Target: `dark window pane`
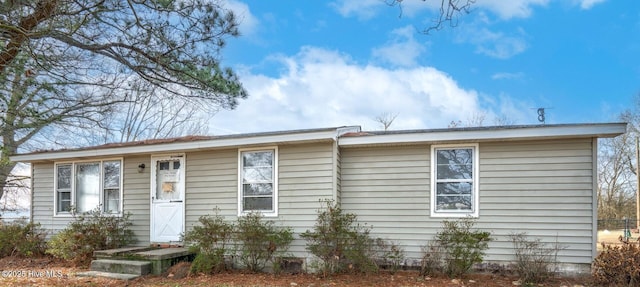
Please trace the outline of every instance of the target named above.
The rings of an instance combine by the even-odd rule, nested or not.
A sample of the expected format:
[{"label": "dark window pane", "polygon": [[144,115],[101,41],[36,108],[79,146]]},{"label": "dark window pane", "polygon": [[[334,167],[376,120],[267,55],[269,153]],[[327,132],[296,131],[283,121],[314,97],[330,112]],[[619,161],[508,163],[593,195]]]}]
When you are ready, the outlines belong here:
[{"label": "dark window pane", "polygon": [[243,184],[243,194],[244,196],[253,195],[272,195],[273,193],[273,186],[270,182],[266,184]]},{"label": "dark window pane", "polygon": [[120,161],[112,161],[103,163],[104,175],[104,189],[115,189],[120,187]]},{"label": "dark window pane", "polygon": [[58,195],[58,212],[69,212],[71,209],[71,193],[69,192],[59,192]]},{"label": "dark window pane", "polygon": [[158,166],[159,170],[169,170],[169,162],[158,162]]},{"label": "dark window pane", "polygon": [[273,171],[271,167],[245,167],[244,170],[243,183],[258,182],[271,182],[273,175]]},{"label": "dark window pane", "polygon": [[71,187],[71,165],[59,165],[57,168],[57,188],[60,189],[70,189]]},{"label": "dark window pane", "polygon": [[473,175],[473,149],[447,149],[445,150],[436,150],[437,158],[437,179],[471,179]]},{"label": "dark window pane", "polygon": [[437,183],[437,195],[460,195],[462,194],[467,195],[471,195],[472,191],[473,184],[469,182],[466,182],[462,183]]},{"label": "dark window pane", "polygon": [[173,168],[174,170],[178,170],[180,167],[180,161],[174,161],[173,164]]},{"label": "dark window pane", "polygon": [[451,196],[447,195],[443,196],[438,195],[436,198],[436,210],[440,211],[445,210],[453,210],[472,211],[471,197],[470,195],[466,196]]},{"label": "dark window pane", "polygon": [[118,189],[106,189],[104,192],[104,211],[110,213],[118,213],[120,208],[120,190]]},{"label": "dark window pane", "polygon": [[244,200],[243,209],[244,211],[259,210],[273,210],[272,203],[273,202],[272,197],[245,197]]},{"label": "dark window pane", "polygon": [[266,167],[273,166],[273,152],[269,151],[264,151],[260,152],[243,152],[243,167]]}]

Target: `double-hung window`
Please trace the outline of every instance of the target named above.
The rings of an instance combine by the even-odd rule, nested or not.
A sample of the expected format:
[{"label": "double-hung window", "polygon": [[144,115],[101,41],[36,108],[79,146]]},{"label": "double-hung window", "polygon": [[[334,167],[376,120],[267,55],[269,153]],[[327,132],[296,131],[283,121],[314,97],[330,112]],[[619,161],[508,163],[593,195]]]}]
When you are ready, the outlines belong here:
[{"label": "double-hung window", "polygon": [[478,217],[478,204],[479,200],[478,191],[478,144],[472,145],[460,145],[432,146],[431,185],[431,216],[436,217],[462,217],[467,216]]},{"label": "double-hung window", "polygon": [[277,216],[277,208],[278,204],[277,195],[277,148],[273,148],[256,150],[239,150],[239,181],[238,204],[238,210],[240,215],[255,211],[259,212],[266,216]]},{"label": "double-hung window", "polygon": [[106,160],[102,161],[67,163],[60,163],[55,165],[55,214],[70,214],[72,207],[79,213],[87,212],[99,207],[102,212],[116,214],[121,213],[122,183],[122,164],[121,160]]}]

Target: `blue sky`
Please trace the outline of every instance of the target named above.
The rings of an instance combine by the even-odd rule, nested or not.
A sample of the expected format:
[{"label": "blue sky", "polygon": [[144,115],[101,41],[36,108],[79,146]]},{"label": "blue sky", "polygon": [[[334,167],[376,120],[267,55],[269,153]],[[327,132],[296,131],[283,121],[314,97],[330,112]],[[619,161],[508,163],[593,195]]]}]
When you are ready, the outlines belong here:
[{"label": "blue sky", "polygon": [[222,56],[223,64],[236,69],[250,94],[235,111],[219,111],[210,121],[210,133],[219,134],[358,125],[367,130],[381,129],[375,118],[384,114],[398,115],[390,129],[444,128],[452,121],[468,122],[484,117],[483,126],[498,123],[537,124],[537,107],[547,107],[547,124],[615,121],[620,112],[634,104],[634,97],[640,93],[640,1],[634,0],[477,0],[471,13],[460,17],[457,28],[450,27],[425,35],[418,32],[430,24],[440,0],[404,0],[402,10],[385,5],[383,0],[298,1],[227,0],[226,4],[237,13],[241,21],[241,37],[229,39]]}]

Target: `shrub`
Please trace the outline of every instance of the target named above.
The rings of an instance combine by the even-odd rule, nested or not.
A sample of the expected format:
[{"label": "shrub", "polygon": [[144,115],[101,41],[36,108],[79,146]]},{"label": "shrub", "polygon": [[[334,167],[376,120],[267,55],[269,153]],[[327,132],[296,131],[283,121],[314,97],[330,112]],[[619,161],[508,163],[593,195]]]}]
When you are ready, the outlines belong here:
[{"label": "shrub", "polygon": [[379,256],[383,265],[387,268],[393,273],[397,272],[401,268],[405,261],[404,249],[396,243],[377,238],[376,243],[379,249]]},{"label": "shrub", "polygon": [[420,273],[421,276],[432,276],[438,274],[440,274],[444,272],[443,260],[442,256],[443,252],[441,246],[435,241],[429,241],[427,245],[422,247],[422,253]]},{"label": "shrub", "polygon": [[482,262],[486,249],[488,249],[488,243],[491,239],[490,232],[481,231],[472,229],[475,224],[474,220],[470,218],[465,218],[448,222],[448,220],[443,221],[443,229],[437,233],[435,238],[436,244],[442,248],[444,264],[444,272],[450,277],[458,277],[469,271],[474,264]]},{"label": "shrub", "polygon": [[265,221],[260,213],[253,212],[243,216],[239,217],[237,222],[235,239],[239,245],[239,261],[250,270],[256,272],[263,270],[267,262],[271,262],[275,265],[274,259],[275,255],[282,254],[288,249],[289,245],[293,240],[293,234],[291,228],[281,228],[274,226],[274,221]]},{"label": "shrub", "polygon": [[13,256],[20,256],[27,257],[43,255],[46,249],[46,241],[45,243],[46,232],[41,227],[39,223],[34,223],[22,221],[18,221],[6,224],[0,223],[0,257]]},{"label": "shrub", "polygon": [[132,224],[130,220],[130,213],[126,213],[121,217],[101,213],[99,207],[89,212],[82,214],[74,214],[74,220],[63,230],[52,237],[48,244],[48,248],[46,252],[56,257],[68,260],[77,265],[86,265],[91,261],[94,250],[101,250],[118,248],[126,246],[135,242],[134,232],[130,229]]},{"label": "shrub", "polygon": [[232,238],[234,226],[230,223],[225,222],[224,217],[220,216],[217,208],[214,215],[200,216],[199,221],[200,225],[194,226],[192,230],[188,231],[182,238],[185,243],[190,245],[189,249],[197,254],[191,267],[191,273],[200,273],[211,274],[221,272],[226,270],[225,255],[229,254],[228,245]]},{"label": "shrub", "polygon": [[307,245],[306,249],[320,259],[320,269],[325,276],[332,274],[349,271],[366,273],[378,271],[374,258],[376,253],[375,240],[370,237],[370,228],[357,222],[357,217],[355,214],[345,213],[335,204],[329,200],[323,201],[327,208],[318,211],[318,216],[312,232],[308,230],[300,235],[303,238],[307,241]]},{"label": "shrub", "polygon": [[595,283],[608,286],[640,286],[640,241],[630,241],[621,236],[619,239],[623,244],[615,246],[602,244],[603,249],[593,261],[592,269],[592,273]]},{"label": "shrub", "polygon": [[508,236],[513,244],[516,258],[515,270],[519,277],[521,282],[526,283],[541,283],[554,276],[557,255],[561,248],[557,241],[554,245],[548,246],[539,239],[530,240],[525,233],[515,233]]}]

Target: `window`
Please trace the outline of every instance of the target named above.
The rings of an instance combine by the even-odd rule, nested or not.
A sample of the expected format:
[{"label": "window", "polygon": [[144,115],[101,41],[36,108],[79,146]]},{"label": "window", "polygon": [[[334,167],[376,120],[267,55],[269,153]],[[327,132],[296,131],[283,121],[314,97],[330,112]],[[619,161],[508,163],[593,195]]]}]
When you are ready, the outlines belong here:
[{"label": "window", "polygon": [[258,211],[267,216],[277,216],[277,148],[265,150],[244,150],[239,152],[239,200],[238,204],[239,208],[239,215],[253,211]]},{"label": "window", "polygon": [[478,216],[478,152],[478,145],[450,145],[448,146],[432,146],[431,189],[431,216],[436,217],[451,217]]},{"label": "window", "polygon": [[56,174],[57,178],[56,190],[57,202],[56,207],[58,212],[71,212],[71,182],[72,164],[65,164],[63,165],[58,165]]},{"label": "window", "polygon": [[55,214],[65,214],[70,212],[73,205],[77,212],[81,213],[91,211],[100,205],[103,212],[117,214],[121,212],[121,160],[110,160],[108,161],[68,163],[57,164],[56,169]]}]

